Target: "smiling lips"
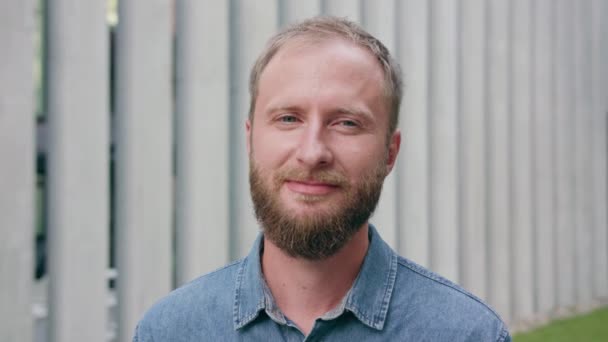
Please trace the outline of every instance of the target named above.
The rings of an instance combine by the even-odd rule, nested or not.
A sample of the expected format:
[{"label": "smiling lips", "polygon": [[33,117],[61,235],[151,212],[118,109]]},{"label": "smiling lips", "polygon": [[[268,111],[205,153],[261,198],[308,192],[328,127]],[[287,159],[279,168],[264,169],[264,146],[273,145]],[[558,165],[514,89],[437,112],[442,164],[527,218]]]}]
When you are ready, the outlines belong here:
[{"label": "smiling lips", "polygon": [[305,181],[287,180],[285,183],[288,188],[292,191],[300,194],[307,195],[325,195],[339,188],[338,186],[333,184],[314,181]]}]

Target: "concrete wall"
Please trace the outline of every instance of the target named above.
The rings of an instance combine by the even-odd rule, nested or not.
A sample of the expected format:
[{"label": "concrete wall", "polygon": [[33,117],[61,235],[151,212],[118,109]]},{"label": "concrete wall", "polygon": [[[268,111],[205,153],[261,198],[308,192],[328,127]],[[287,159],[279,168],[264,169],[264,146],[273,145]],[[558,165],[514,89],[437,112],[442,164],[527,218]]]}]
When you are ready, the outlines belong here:
[{"label": "concrete wall", "polygon": [[[351,1],[243,0],[221,1],[121,0],[118,5],[118,22],[111,51],[105,1],[64,0],[49,2],[44,12],[44,119],[38,124],[46,134],[35,136],[35,79],[31,68],[35,61],[36,1],[0,1],[0,44],[3,48],[0,85],[0,340],[97,341],[128,341],[139,317],[154,301],[174,287],[246,254],[258,231],[249,196],[244,122],[248,108],[247,78],[252,63],[271,34],[284,25],[317,14],[343,15],[359,23],[386,43],[404,70],[405,92],[400,122],[403,140],[397,167],[386,181],[379,208],[372,219],[384,237],[399,253],[452,279],[490,303],[515,330],[598,306],[608,298],[607,152],[608,86],[608,2],[601,0],[415,0]],[[45,180],[48,274],[40,281],[31,280],[35,213],[35,146],[46,158]],[[116,269],[108,272],[109,245],[115,246]],[[107,279],[116,273],[116,289],[109,289]],[[114,77],[109,77],[112,50]],[[115,229],[110,242],[109,224]]]}]

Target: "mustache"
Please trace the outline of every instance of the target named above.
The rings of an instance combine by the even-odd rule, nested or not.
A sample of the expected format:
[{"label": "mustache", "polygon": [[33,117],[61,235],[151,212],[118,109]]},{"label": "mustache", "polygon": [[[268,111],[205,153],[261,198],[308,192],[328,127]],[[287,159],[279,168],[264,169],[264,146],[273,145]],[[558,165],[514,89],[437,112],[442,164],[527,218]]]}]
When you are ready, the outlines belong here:
[{"label": "mustache", "polygon": [[315,171],[291,168],[292,169],[287,169],[281,170],[276,174],[275,179],[279,185],[280,184],[287,180],[303,182],[317,182],[345,188],[349,185],[347,178],[340,172],[333,170],[319,170]]}]

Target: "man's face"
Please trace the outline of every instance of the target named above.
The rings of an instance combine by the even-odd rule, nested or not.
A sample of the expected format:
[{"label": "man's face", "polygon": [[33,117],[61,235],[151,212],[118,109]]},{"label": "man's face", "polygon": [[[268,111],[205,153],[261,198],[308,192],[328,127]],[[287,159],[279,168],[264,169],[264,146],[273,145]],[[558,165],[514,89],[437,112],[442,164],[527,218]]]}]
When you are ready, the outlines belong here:
[{"label": "man's face", "polygon": [[393,167],[400,143],[400,135],[398,131],[387,140],[389,116],[388,103],[384,94],[382,70],[372,54],[362,48],[340,39],[311,44],[292,42],[282,48],[267,65],[260,78],[253,122],[247,122],[248,147],[250,162],[250,184],[256,215],[261,223],[267,238],[289,255],[311,259],[323,259],[336,253],[367,222],[377,203],[384,178]]}]

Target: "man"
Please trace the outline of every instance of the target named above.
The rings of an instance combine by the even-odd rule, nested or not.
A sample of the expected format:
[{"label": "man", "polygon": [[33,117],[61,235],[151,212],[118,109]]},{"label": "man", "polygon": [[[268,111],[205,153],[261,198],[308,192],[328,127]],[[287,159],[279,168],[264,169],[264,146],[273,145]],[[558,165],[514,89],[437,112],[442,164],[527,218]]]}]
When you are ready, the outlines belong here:
[{"label": "man", "polygon": [[460,287],[397,255],[382,240],[368,220],[377,205],[384,179],[393,168],[399,149],[401,137],[397,125],[402,90],[398,67],[382,44],[355,24],[339,18],[317,17],[288,28],[272,38],[253,68],[250,82],[251,104],[246,128],[250,166],[250,187],[256,215],[263,231],[246,258],[197,279],[172,293],[154,306],[139,324],[133,341],[318,341],[509,341],[510,337],[503,322],[490,308]]}]

